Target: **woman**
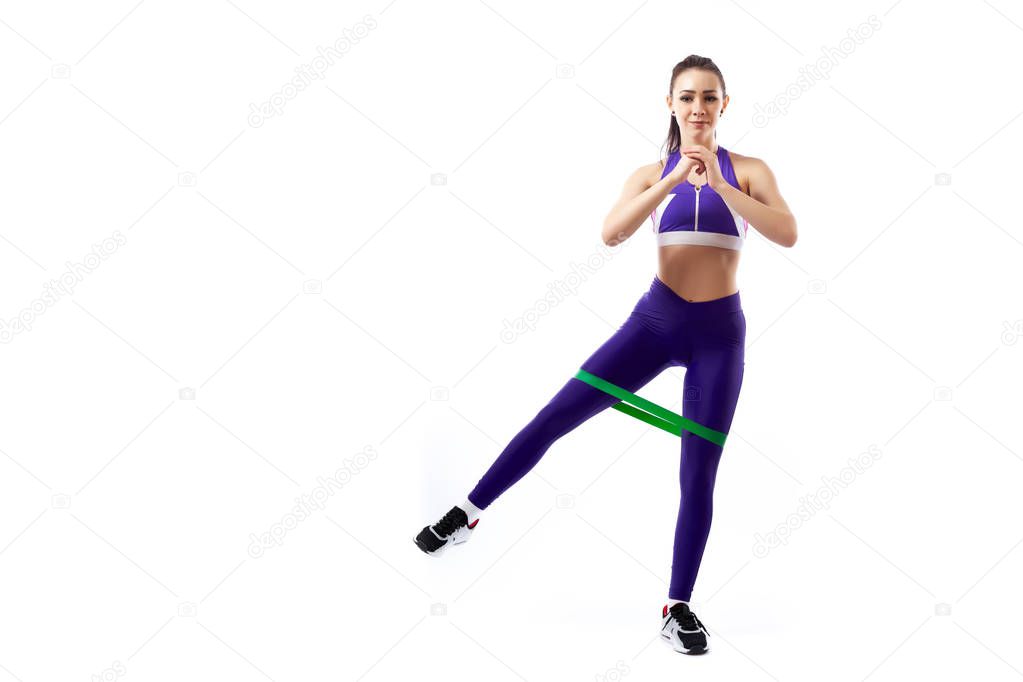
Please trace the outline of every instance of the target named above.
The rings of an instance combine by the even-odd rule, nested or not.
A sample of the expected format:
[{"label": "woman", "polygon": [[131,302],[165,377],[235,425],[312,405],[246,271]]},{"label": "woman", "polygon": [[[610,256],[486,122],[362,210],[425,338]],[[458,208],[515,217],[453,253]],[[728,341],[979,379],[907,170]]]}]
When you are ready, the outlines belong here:
[{"label": "woman", "polygon": [[[583,370],[633,393],[670,366],[685,366],[683,417],[726,435],[730,427],[743,379],[746,324],[736,283],[737,266],[749,223],[771,241],[790,248],[797,241],[796,221],[780,194],[772,172],[763,161],[727,151],[716,142],[716,127],[729,102],[722,74],[712,60],[692,54],[673,68],[667,101],[671,113],[667,159],[638,168],[626,182],[621,196],[605,220],[602,237],[609,246],[623,242],[649,217],[659,245],[659,271],[623,325],[580,366]],[[453,507],[434,525],[423,528],[414,541],[425,552],[436,556],[450,545],[464,542],[475,528],[481,511],[533,468],[553,442],[619,399],[574,376],[507,446],[463,502]],[[680,473],[681,501],[676,525],[669,596],[662,610],[661,637],[677,651],[694,654],[708,652],[707,631],[688,605],[711,526],[713,485],[724,446],[689,431],[682,431]]]}]

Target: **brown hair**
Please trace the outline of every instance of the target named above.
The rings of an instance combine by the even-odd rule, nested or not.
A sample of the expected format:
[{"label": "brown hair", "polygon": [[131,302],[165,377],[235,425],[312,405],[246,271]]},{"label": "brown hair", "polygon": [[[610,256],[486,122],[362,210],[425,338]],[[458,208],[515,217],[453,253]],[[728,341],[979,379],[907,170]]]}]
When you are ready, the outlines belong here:
[{"label": "brown hair", "polygon": [[[725,83],[722,73],[715,63],[709,58],[697,55],[691,54],[673,68],[669,85],[669,97],[673,99],[672,89],[677,76],[685,70],[693,68],[703,69],[714,73],[718,78],[721,84],[722,98],[726,95]],[[669,114],[670,118],[668,134],[665,143],[667,147],[667,154],[661,158],[662,168],[666,161],[666,157],[679,150],[681,142],[681,132],[674,116]]]}]

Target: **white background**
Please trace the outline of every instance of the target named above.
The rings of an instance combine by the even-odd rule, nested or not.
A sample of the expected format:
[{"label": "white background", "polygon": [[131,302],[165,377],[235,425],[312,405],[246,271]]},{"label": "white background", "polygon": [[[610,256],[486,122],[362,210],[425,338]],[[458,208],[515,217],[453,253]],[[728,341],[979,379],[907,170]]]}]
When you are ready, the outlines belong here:
[{"label": "white background", "polygon": [[[703,679],[1018,679],[1023,670],[1019,638],[1023,463],[1019,392],[1023,237],[1014,169],[1023,132],[1018,75],[1023,9],[1012,2],[713,3],[439,2],[299,3],[128,1],[0,4],[0,313],[4,342],[0,347],[0,680],[373,680],[398,679],[652,680],[699,671]],[[648,224],[614,252],[600,242],[601,223],[633,169],[658,159],[669,121],[665,98],[672,66],[693,52],[719,64],[731,99],[717,141],[769,164],[798,222],[799,242],[786,250],[751,230],[738,277],[748,328],[745,381],[717,479],[713,525],[692,602],[712,633],[709,656],[682,657],[657,641],[678,506],[679,439],[613,410],[604,411],[553,445],[534,470],[487,509],[470,542],[437,559],[420,553],[411,537],[464,498],[499,452],[625,318],[656,272],[656,246]],[[356,38],[308,88],[281,94],[288,81],[344,35]],[[801,519],[797,510],[871,447],[878,457],[835,488],[828,505]],[[683,368],[669,369],[639,394],[680,412]],[[572,294],[551,308],[537,307],[550,285],[585,271]],[[340,470],[340,482],[304,520],[288,515]],[[534,328],[506,343],[505,322],[531,315]],[[756,555],[757,542],[789,523],[786,543]],[[254,557],[251,537],[285,528],[278,542]],[[46,284],[68,274],[74,288],[45,303]],[[755,114],[790,91],[785,113],[758,120]],[[250,114],[273,97],[282,106],[259,122]],[[799,81],[818,62],[831,74]]]}]

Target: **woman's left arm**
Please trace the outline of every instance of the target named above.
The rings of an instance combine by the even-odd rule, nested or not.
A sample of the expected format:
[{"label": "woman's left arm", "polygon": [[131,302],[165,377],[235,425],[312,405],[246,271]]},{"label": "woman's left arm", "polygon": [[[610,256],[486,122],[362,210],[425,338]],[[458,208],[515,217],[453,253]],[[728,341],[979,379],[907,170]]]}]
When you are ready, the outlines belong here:
[{"label": "woman's left arm", "polygon": [[748,195],[726,181],[719,182],[720,187],[712,187],[724,201],[768,239],[782,246],[791,247],[796,243],[797,235],[796,220],[779,192],[774,174],[763,160],[748,156],[750,194]]}]

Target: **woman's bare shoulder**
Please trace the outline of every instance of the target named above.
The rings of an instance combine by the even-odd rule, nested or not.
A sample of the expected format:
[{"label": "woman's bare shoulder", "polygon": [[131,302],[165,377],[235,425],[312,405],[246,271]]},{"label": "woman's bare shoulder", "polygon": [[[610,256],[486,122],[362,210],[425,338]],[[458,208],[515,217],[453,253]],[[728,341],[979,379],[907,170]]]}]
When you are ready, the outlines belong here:
[{"label": "woman's bare shoulder", "polygon": [[739,182],[744,193],[749,194],[750,188],[750,178],[758,173],[758,170],[763,166],[763,162],[760,158],[740,154],[731,150],[728,150],[736,177]]},{"label": "woman's bare shoulder", "polygon": [[734,165],[741,165],[745,169],[753,171],[765,168],[767,164],[760,158],[741,154],[730,150],[729,151]]},{"label": "woman's bare shoulder", "polygon": [[656,162],[642,166],[635,172],[642,176],[648,188],[656,184],[661,179],[665,167],[666,159],[661,159]]},{"label": "woman's bare shoulder", "polygon": [[755,157],[741,154],[732,150],[728,150],[733,162],[747,164],[758,161],[760,160]]}]

